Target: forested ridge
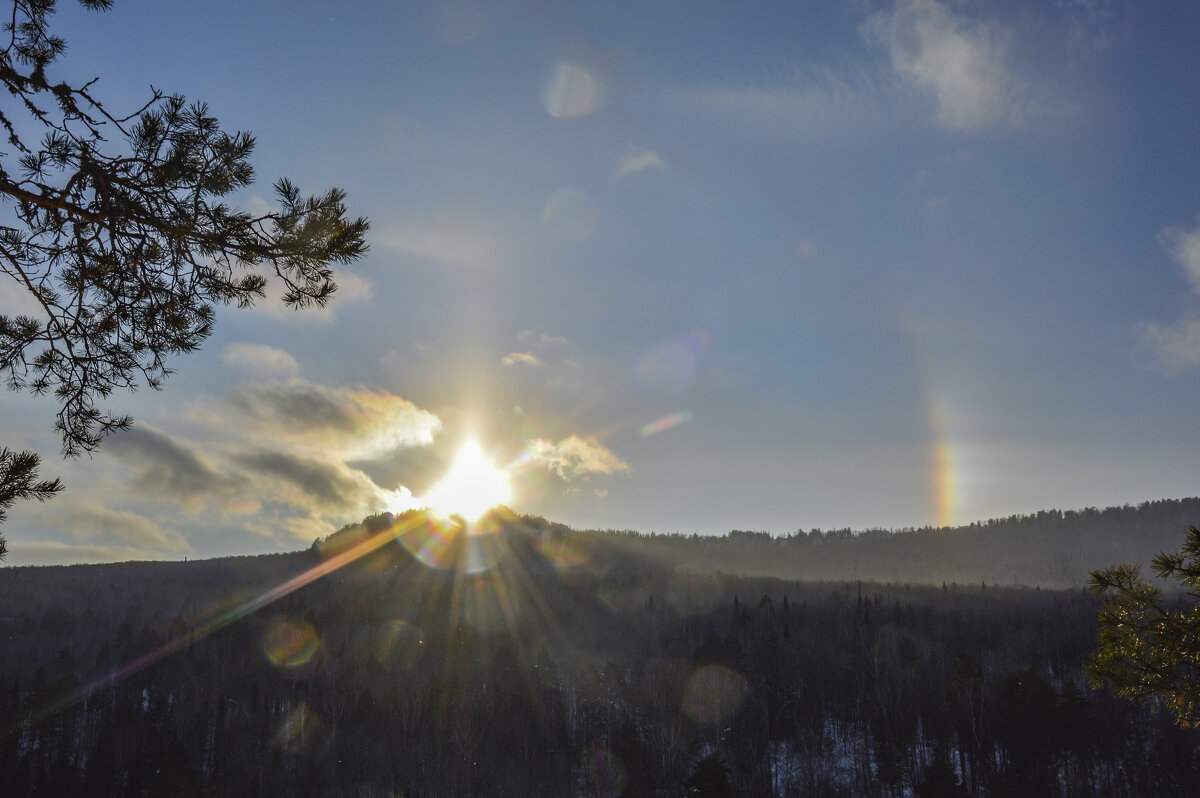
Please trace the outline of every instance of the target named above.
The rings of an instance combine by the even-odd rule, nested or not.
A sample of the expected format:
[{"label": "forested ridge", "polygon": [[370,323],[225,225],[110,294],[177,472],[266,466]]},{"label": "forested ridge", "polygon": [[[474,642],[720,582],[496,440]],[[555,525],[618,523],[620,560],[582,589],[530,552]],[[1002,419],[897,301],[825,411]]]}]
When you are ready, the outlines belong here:
[{"label": "forested ridge", "polygon": [[[1097,600],[1082,590],[997,586],[1000,576],[923,585],[899,572],[879,581],[734,575],[757,563],[852,553],[890,545],[932,546],[951,532],[926,530],[848,538],[840,534],[781,538],[739,532],[718,540],[577,531],[536,518],[508,518],[489,527],[487,557],[456,556],[471,540],[450,541],[440,559],[391,530],[435,529],[435,521],[385,516],[346,529],[297,553],[200,561],[0,569],[0,794],[150,795],[661,796],[704,795],[1005,796],[1194,795],[1200,791],[1199,737],[1153,707],[1121,701],[1085,686],[1081,667],[1094,642]],[[967,528],[1009,541],[1057,527],[1071,543],[1081,543],[1083,518],[1100,518],[1099,533],[1146,528],[1197,506],[1189,499],[1114,510],[1040,514]],[[1156,547],[1129,558],[1125,540],[1111,558],[1145,560]],[[727,568],[711,567],[695,552],[715,552]]]},{"label": "forested ridge", "polygon": [[668,562],[736,574],[774,576],[787,579],[856,579],[934,584],[956,582],[1070,588],[1083,586],[1091,571],[1120,562],[1147,564],[1156,553],[1177,549],[1185,529],[1200,518],[1200,497],[1151,501],[1135,505],[1075,510],[1047,510],[1025,515],[1015,515],[954,527],[852,530],[848,528],[799,530],[787,535],[737,529],[724,536],[606,532],[626,541],[634,551],[665,558]]}]

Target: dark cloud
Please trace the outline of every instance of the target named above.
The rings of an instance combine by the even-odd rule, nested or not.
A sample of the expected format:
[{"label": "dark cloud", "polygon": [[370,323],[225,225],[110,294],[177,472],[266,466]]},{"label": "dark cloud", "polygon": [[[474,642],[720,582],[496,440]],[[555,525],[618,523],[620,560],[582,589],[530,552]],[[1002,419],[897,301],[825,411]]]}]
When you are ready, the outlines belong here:
[{"label": "dark cloud", "polygon": [[237,492],[238,480],[215,469],[192,448],[145,424],[137,424],[131,428],[113,435],[105,444],[103,451],[114,456],[139,472],[137,484],[157,493],[163,494],[162,498],[185,499],[206,496],[226,496]]},{"label": "dark cloud", "polygon": [[328,393],[312,385],[303,383],[261,384],[253,386],[250,390],[238,390],[233,392],[230,398],[232,404],[257,419],[272,418],[277,424],[292,431],[309,432],[316,430],[325,430],[348,433],[354,433],[358,425],[350,409]]},{"label": "dark cloud", "polygon": [[272,477],[299,490],[288,498],[293,503],[303,506],[310,506],[320,511],[340,511],[351,510],[370,504],[379,494],[379,488],[363,473],[349,468],[336,461],[321,460],[279,451],[257,450],[235,456],[236,462],[257,474]]}]

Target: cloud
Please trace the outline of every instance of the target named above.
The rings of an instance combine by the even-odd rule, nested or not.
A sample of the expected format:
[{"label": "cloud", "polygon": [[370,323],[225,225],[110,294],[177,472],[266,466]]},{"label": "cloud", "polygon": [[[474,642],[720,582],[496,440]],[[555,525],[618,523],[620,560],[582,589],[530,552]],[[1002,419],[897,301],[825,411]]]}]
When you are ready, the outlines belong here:
[{"label": "cloud", "polygon": [[534,460],[540,463],[563,479],[567,481],[586,474],[609,474],[628,471],[629,467],[627,463],[592,437],[583,438],[573,434],[557,443],[552,443],[543,439],[535,439],[529,443],[529,450]]},{"label": "cloud", "polygon": [[1200,295],[1200,221],[1193,229],[1167,228],[1160,232],[1158,240],[1171,255],[1182,269],[1194,292]]},{"label": "cloud", "polygon": [[333,531],[327,521],[309,516],[293,516],[285,518],[278,519],[277,526],[291,538],[302,541],[315,541],[328,535]]},{"label": "cloud", "polygon": [[889,55],[893,69],[911,87],[934,101],[938,123],[949,130],[968,131],[997,126],[1011,120],[1017,108],[1019,90],[1005,66],[1008,32],[997,25],[959,17],[949,5],[932,0],[898,0],[890,12],[879,12],[868,18],[861,29],[867,41],[883,48]]},{"label": "cloud", "polygon": [[190,546],[178,532],[167,530],[157,523],[143,516],[127,511],[115,510],[102,506],[73,501],[57,508],[56,522],[61,530],[75,539],[92,543],[103,542],[119,545],[136,547],[150,555],[190,551]]},{"label": "cloud", "polygon": [[1162,368],[1170,373],[1177,373],[1200,365],[1200,317],[1192,316],[1168,325],[1153,323],[1143,324],[1137,329],[1138,344],[1154,356]]},{"label": "cloud", "polygon": [[533,354],[528,352],[515,352],[505,355],[501,360],[502,365],[509,367],[517,366],[534,367],[544,367],[545,363]]},{"label": "cloud", "polygon": [[57,541],[11,541],[9,554],[5,564],[14,566],[27,565],[64,565],[106,562],[140,561],[162,559],[162,552],[148,552],[142,549],[130,546],[117,546],[85,544],[79,545]]},{"label": "cloud", "polygon": [[522,330],[517,335],[517,341],[526,344],[532,344],[540,348],[548,348],[565,346],[568,342],[567,338],[560,336],[551,336],[543,333],[537,334],[529,330]]},{"label": "cloud", "polygon": [[1102,50],[1123,39],[1130,31],[1129,21],[1134,9],[1129,0],[1059,0],[1059,7],[1066,15],[1070,46],[1077,51]]},{"label": "cloud", "polygon": [[[1200,314],[1194,308],[1191,313],[1171,324],[1146,323],[1135,329],[1139,346],[1150,353],[1164,370],[1173,373],[1200,366]],[[1192,229],[1166,228],[1159,233],[1158,241],[1177,263],[1195,294],[1200,295],[1200,220]]]},{"label": "cloud", "polygon": [[253,374],[286,377],[298,376],[300,369],[298,362],[286,351],[262,344],[244,343],[231,343],[223,350],[220,356],[221,361],[227,365]]},{"label": "cloud", "polygon": [[361,389],[333,388],[294,378],[286,382],[260,383],[234,389],[228,401],[241,413],[240,424],[253,437],[275,441],[281,438],[304,450],[317,450],[351,460],[384,456],[399,448],[429,445],[442,425],[437,416],[390,392]]},{"label": "cloud", "polygon": [[797,257],[803,260],[809,260],[817,256],[818,251],[816,245],[811,241],[806,239],[802,239],[796,243],[796,253]]},{"label": "cloud", "polygon": [[45,311],[34,296],[21,284],[14,279],[8,279],[8,274],[0,274],[0,315],[15,316],[26,316],[37,318],[44,315]]},{"label": "cloud", "polygon": [[[216,519],[285,544],[325,533],[343,523],[383,510],[401,511],[416,506],[411,491],[403,487],[388,488],[348,461],[391,455],[400,447],[429,445],[442,422],[401,397],[382,391],[328,387],[295,378],[287,381],[242,385],[226,398],[189,406],[185,418],[203,429],[198,442],[183,441],[142,423],[112,436],[101,451],[131,469],[133,492],[105,496],[106,502],[138,502],[132,509],[142,511],[144,501],[161,505],[146,519],[121,509],[76,508],[58,524],[82,541],[140,546],[140,557],[159,557],[191,550],[183,537],[171,531],[186,509],[194,524],[200,509],[207,526]],[[234,349],[232,358],[279,360],[279,349]]]},{"label": "cloud", "polygon": [[334,460],[311,457],[275,450],[258,449],[233,456],[236,462],[256,475],[273,479],[284,486],[283,496],[275,495],[276,500],[284,500],[292,505],[323,513],[365,513],[377,509],[383,498],[382,492],[366,474]]},{"label": "cloud", "polygon": [[650,169],[665,170],[666,164],[662,157],[656,151],[640,149],[630,144],[618,159],[613,178],[618,179],[634,173]]},{"label": "cloud", "polygon": [[241,484],[237,478],[217,470],[197,451],[144,423],[138,423],[129,429],[113,434],[101,450],[139,471],[136,482],[153,496],[184,503],[202,499],[208,501],[223,497],[231,498],[240,492]]},{"label": "cloud", "polygon": [[721,118],[753,124],[767,131],[791,135],[798,131],[822,133],[837,133],[868,128],[888,116],[894,116],[886,106],[887,94],[880,87],[878,79],[856,65],[846,65],[835,69],[826,67],[797,69],[766,85],[699,87],[685,90],[681,95],[684,101],[717,114]]}]

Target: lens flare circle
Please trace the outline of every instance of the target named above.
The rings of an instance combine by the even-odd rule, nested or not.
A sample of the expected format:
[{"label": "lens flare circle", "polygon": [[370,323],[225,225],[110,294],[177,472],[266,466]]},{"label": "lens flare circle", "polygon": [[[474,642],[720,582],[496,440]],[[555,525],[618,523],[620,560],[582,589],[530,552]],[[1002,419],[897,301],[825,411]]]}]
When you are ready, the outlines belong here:
[{"label": "lens flare circle", "polygon": [[492,507],[510,501],[511,491],[508,473],[491,462],[476,443],[470,441],[460,449],[448,473],[425,497],[426,505],[436,513],[445,516],[457,515],[469,521],[476,521]]},{"label": "lens flare circle", "polygon": [[684,688],[682,708],[685,715],[699,724],[726,723],[740,707],[748,689],[747,680],[735,671],[717,664],[700,667],[690,678]]},{"label": "lens flare circle", "polygon": [[602,83],[590,68],[578,63],[565,61],[555,65],[543,89],[543,104],[550,117],[561,119],[576,118],[586,116],[598,110],[602,104],[604,91]]},{"label": "lens flare circle", "polygon": [[265,654],[272,663],[282,668],[297,668],[309,662],[317,651],[320,642],[316,632],[308,622],[281,621],[270,629],[264,639],[263,648]]}]

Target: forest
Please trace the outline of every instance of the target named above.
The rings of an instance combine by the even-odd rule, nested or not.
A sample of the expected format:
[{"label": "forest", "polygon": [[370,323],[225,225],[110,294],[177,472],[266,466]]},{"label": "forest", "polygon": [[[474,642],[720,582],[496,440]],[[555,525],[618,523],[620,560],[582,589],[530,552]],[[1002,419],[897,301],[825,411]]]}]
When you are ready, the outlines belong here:
[{"label": "forest", "polygon": [[[731,572],[769,546],[779,569],[820,549],[882,563],[872,546],[935,544],[949,532],[921,531],[872,536],[769,539],[741,532],[716,540],[577,531],[538,518],[490,517],[472,535],[429,516],[369,518],[291,554],[194,561],[0,568],[0,794],[311,796],[1008,796],[1195,795],[1200,789],[1199,736],[1156,707],[1124,701],[1085,685],[1081,667],[1094,643],[1098,600],[1078,587],[1051,589],[961,579],[931,585],[903,577],[904,559],[890,579],[802,579]],[[1190,500],[1091,513],[1041,514],[977,527],[1010,533],[1057,524],[1073,546],[1090,517],[1101,539],[1121,523],[1137,527],[1195,506]],[[702,568],[705,550],[721,550],[730,569]],[[944,573],[966,575],[969,559],[948,559]]]}]

